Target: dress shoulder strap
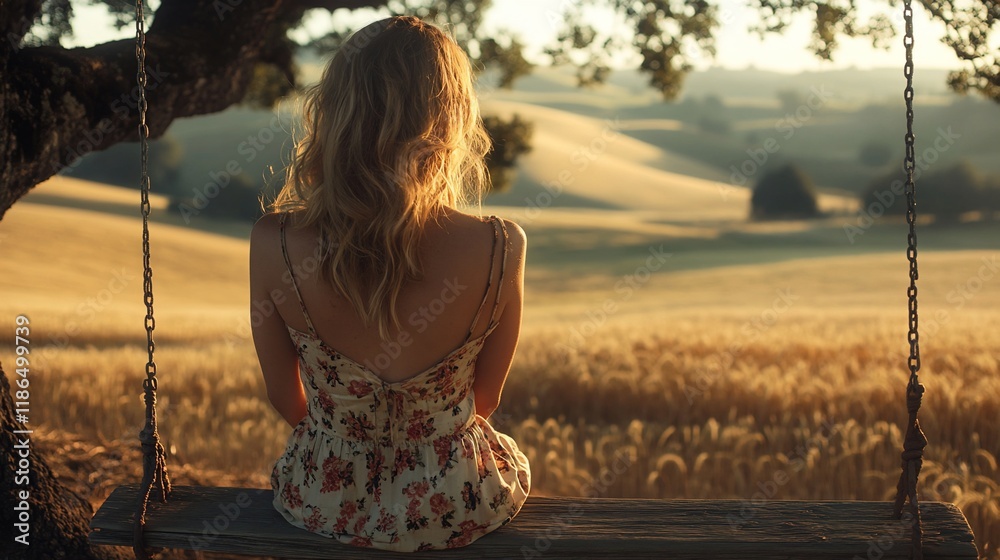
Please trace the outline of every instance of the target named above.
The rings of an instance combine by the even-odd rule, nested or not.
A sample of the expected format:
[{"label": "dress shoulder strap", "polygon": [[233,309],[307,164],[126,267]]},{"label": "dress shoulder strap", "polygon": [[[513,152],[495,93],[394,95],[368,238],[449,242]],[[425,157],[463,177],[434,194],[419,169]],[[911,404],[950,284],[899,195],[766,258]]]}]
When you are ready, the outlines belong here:
[{"label": "dress shoulder strap", "polygon": [[490,323],[488,328],[491,329],[496,326],[496,313],[498,309],[503,285],[508,249],[508,233],[506,227],[502,219],[494,216],[495,222],[499,225],[502,235],[501,245],[502,249],[501,253],[502,255],[497,287],[495,300],[492,312],[490,318]]},{"label": "dress shoulder strap", "polygon": [[282,254],[284,259],[290,280],[299,302],[302,312],[311,335],[316,337],[317,335],[296,282],[293,269],[287,252],[285,236],[285,220],[288,214],[283,212],[279,217],[280,227],[280,237]]},{"label": "dress shoulder strap", "polygon": [[496,295],[487,331],[492,330],[495,325],[495,317],[500,298],[504,271],[506,263],[507,249],[507,234],[506,227],[503,220],[491,214],[490,220],[494,230],[494,238],[491,250],[490,261],[490,269],[486,286],[481,303],[471,324],[467,335],[466,342],[470,339],[488,300],[488,296],[493,283],[494,270],[496,267],[496,253],[497,245],[500,240],[502,231],[502,253],[499,278],[497,280],[497,286]]}]

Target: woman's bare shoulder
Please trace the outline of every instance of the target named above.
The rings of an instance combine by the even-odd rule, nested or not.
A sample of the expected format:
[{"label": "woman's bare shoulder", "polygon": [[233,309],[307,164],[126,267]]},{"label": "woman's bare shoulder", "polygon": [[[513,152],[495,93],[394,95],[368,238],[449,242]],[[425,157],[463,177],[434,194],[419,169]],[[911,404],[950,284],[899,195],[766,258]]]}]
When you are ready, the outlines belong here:
[{"label": "woman's bare shoulder", "polygon": [[[483,224],[491,224],[490,216],[485,216],[481,217],[476,215],[466,213],[456,209],[449,208],[447,214],[449,222],[457,225],[462,228],[467,228],[476,230],[489,228]],[[510,219],[498,216],[503,223],[510,241],[518,243],[519,245],[524,243],[526,236],[524,231],[519,224]]]},{"label": "woman's bare shoulder", "polygon": [[252,232],[263,232],[271,230],[276,230],[278,227],[281,214],[276,212],[269,212],[259,217],[254,224]]},{"label": "woman's bare shoulder", "polygon": [[[527,239],[526,233],[518,223],[508,218],[497,216],[503,225],[503,229],[506,233],[506,244],[504,272],[504,283],[505,287],[502,292],[503,303],[504,307],[523,290],[522,286],[525,267]],[[488,240],[492,243],[497,230],[494,220],[489,217],[481,217],[473,215],[464,215],[464,217],[453,218],[452,223],[463,222],[468,231],[467,239],[479,238],[483,241]],[[478,249],[481,251],[490,249]]]},{"label": "woman's bare shoulder", "polygon": [[282,219],[285,223],[286,235],[291,243],[295,237],[303,233],[311,234],[314,228],[303,228],[301,212],[268,212],[257,219],[252,228],[250,236],[251,244],[265,243],[269,245],[279,237]]},{"label": "woman's bare shoulder", "polygon": [[285,250],[282,246],[281,233],[283,218],[286,239],[285,243],[290,254],[296,250],[301,251],[302,244],[309,242],[309,236],[313,235],[311,228],[301,229],[297,223],[297,218],[302,218],[293,212],[269,212],[258,218],[251,229],[249,241],[251,267],[260,266],[271,268],[270,263],[281,262]]},{"label": "woman's bare shoulder", "polygon": [[527,238],[526,234],[521,226],[512,220],[505,218],[501,218],[507,231],[508,239],[511,254],[515,256],[524,255],[527,243]]}]

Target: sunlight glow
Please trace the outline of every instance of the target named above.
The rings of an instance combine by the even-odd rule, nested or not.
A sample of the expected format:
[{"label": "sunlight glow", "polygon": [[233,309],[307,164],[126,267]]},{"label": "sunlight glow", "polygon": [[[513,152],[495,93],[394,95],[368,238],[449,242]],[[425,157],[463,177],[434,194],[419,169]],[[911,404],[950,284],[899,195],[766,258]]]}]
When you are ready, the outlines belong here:
[{"label": "sunlight glow", "polygon": [[[720,27],[716,33],[717,56],[713,59],[693,48],[689,51],[698,70],[716,66],[733,69],[751,67],[782,72],[814,71],[853,67],[864,69],[898,66],[903,56],[902,39],[896,36],[889,50],[873,48],[870,41],[862,38],[842,40],[832,62],[824,62],[808,51],[812,23],[802,13],[783,35],[772,34],[763,39],[747,30],[757,19],[757,12],[740,0],[721,0],[720,5]],[[526,45],[526,55],[533,63],[545,65],[548,61],[542,49],[558,35],[567,0],[502,0],[491,8],[484,22],[486,31],[513,30]],[[952,51],[939,40],[944,36],[944,24],[930,21],[925,11],[918,5],[915,10],[916,61],[920,67],[957,69],[962,65]],[[132,36],[132,28],[114,30],[111,19],[101,6],[76,5],[75,37],[67,41],[67,46],[87,46]],[[297,41],[319,36],[334,25],[356,27],[385,15],[385,10],[338,10],[333,14],[318,9],[305,18],[303,28],[292,32]],[[608,10],[591,10],[587,16],[597,25],[627,33],[629,29]],[[627,53],[614,60],[615,67],[636,67],[638,54]],[[862,22],[876,11],[868,5],[859,7]],[[892,21],[901,27],[901,11]]]}]

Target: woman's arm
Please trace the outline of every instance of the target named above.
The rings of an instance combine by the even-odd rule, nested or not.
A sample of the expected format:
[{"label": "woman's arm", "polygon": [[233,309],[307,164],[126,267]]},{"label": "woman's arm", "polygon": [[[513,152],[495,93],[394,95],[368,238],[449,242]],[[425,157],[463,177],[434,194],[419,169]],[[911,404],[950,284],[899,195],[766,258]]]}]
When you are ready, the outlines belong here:
[{"label": "woman's arm", "polygon": [[307,413],[305,393],[298,373],[298,356],[284,321],[278,312],[274,300],[284,301],[292,287],[284,287],[279,280],[285,267],[280,248],[278,214],[267,214],[256,222],[251,233],[249,266],[250,286],[250,317],[253,340],[266,386],[268,398],[271,404],[291,426],[297,425]]},{"label": "woman's arm", "polygon": [[487,419],[499,406],[502,392],[515,352],[520,330],[523,301],[523,281],[526,250],[526,237],[524,231],[516,223],[505,220],[510,244],[507,257],[507,265],[503,282],[498,320],[498,325],[486,340],[476,362],[473,386],[476,413]]}]

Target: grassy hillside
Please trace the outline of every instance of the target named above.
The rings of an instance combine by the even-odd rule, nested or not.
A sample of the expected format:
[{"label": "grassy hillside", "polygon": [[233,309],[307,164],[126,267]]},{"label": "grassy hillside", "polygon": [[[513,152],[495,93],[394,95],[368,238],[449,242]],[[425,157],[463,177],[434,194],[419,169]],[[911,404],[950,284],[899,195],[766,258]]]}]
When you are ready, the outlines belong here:
[{"label": "grassy hillside", "polygon": [[[535,124],[534,153],[521,158],[511,191],[493,196],[491,205],[527,206],[564,172],[590,183],[578,192],[564,194],[551,204],[555,207],[628,208],[607,186],[622,181],[644,185],[628,189],[639,201],[665,207],[679,191],[669,187],[696,178],[718,183],[711,188],[691,187],[673,207],[687,211],[690,202],[700,202],[699,212],[712,212],[727,218],[746,213],[746,198],[735,191],[751,186],[767,172],[789,162],[799,165],[826,194],[853,196],[901,161],[904,124],[898,70],[849,70],[788,75],[753,70],[735,71],[712,70],[691,74],[681,99],[667,103],[634,72],[616,71],[606,86],[578,89],[573,75],[566,70],[540,68],[507,91],[491,87],[489,74],[482,77],[479,92],[485,114],[518,114]],[[291,149],[292,101],[271,112],[235,107],[214,115],[176,121],[167,132],[181,161],[170,181],[155,181],[154,192],[183,197],[196,196],[232,163],[238,167],[249,198],[254,188],[277,187]],[[1000,148],[993,137],[1000,126],[1000,110],[993,104],[944,92],[942,72],[924,71],[918,84],[916,129],[918,154],[933,168],[944,168],[964,158],[984,172],[1000,174]],[[111,160],[88,166],[88,160],[107,156],[93,154],[67,176],[88,179],[87,172],[137,157],[137,149],[118,145]],[[875,167],[861,162],[860,150],[869,143],[889,149],[889,160]],[[733,194],[726,205],[706,195],[713,188]],[[933,148],[944,130],[953,138],[943,150]],[[607,138],[609,122],[616,139]],[[670,196],[657,196],[662,186]]]},{"label": "grassy hillside", "polygon": [[[565,189],[566,196],[613,202],[612,193],[621,199],[620,207],[565,207],[485,206],[482,212],[504,215],[522,224],[530,239],[527,285],[527,321],[550,316],[546,306],[578,303],[615,295],[615,284],[642,268],[651,248],[662,247],[670,256],[663,269],[650,276],[623,307],[738,307],[758,305],[774,288],[790,283],[813,301],[809,306],[836,307],[850,300],[861,306],[897,305],[906,276],[903,257],[904,231],[899,223],[878,223],[850,240],[843,227],[858,223],[854,215],[833,216],[824,220],[765,223],[745,222],[737,192],[726,201],[711,183],[646,169],[625,159],[629,152],[614,146],[602,158],[615,159],[621,171],[615,191],[602,194],[599,181],[612,179],[589,171]],[[13,266],[21,262],[21,274],[0,279],[0,292],[18,296],[4,301],[49,310],[72,309],[104,289],[122,268],[136,274],[120,294],[102,306],[141,315],[140,278],[141,263],[138,210],[129,200],[135,191],[58,178],[39,186],[0,223],[1,262]],[[214,310],[241,317],[246,296],[249,225],[238,222],[201,223],[208,231],[194,231],[158,208],[152,222],[154,280],[162,313]],[[920,232],[921,256],[925,266],[921,287],[927,306],[948,305],[945,296],[1000,250],[999,224],[973,224],[953,227],[929,227]],[[528,163],[540,167],[560,165],[557,150],[530,154]],[[996,291],[984,288],[976,292],[985,305],[995,302]],[[661,181],[652,187],[643,181],[643,173]],[[665,193],[668,203],[657,200],[655,193]],[[636,181],[620,180],[635,171]],[[163,206],[163,199],[154,198],[154,206]]]}]

